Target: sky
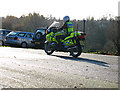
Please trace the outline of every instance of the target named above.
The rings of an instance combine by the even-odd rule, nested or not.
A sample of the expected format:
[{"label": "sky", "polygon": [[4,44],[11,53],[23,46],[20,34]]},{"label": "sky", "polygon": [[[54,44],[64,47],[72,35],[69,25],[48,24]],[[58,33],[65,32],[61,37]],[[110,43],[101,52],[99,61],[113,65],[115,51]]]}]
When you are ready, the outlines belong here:
[{"label": "sky", "polygon": [[45,15],[43,16],[47,17],[51,15],[54,17],[62,19],[63,17],[67,15],[70,16],[71,19],[85,19],[89,17],[94,17],[96,19],[102,18],[104,16],[109,16],[110,13],[111,15],[111,17],[118,16],[118,3],[120,0],[1,0],[0,3],[0,17],[6,17],[8,15],[12,15],[18,17],[22,16],[23,15],[27,15],[34,12],[39,13],[41,15]]}]

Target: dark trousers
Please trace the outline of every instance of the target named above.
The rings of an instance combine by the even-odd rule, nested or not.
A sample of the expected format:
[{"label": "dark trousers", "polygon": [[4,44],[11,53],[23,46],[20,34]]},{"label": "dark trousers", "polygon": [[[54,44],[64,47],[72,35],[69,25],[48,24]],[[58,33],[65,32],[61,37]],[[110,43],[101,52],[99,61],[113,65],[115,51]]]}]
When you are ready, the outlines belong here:
[{"label": "dark trousers", "polygon": [[60,36],[56,36],[56,41],[57,39],[58,43],[60,43],[60,39],[65,40],[63,39],[67,36],[65,35],[58,35]]}]

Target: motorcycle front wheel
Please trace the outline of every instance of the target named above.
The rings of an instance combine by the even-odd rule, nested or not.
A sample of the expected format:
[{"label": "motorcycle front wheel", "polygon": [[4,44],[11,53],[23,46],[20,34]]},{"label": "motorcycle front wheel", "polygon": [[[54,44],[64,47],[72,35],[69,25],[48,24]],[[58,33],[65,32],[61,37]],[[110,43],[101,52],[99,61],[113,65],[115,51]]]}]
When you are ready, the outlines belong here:
[{"label": "motorcycle front wheel", "polygon": [[54,51],[55,50],[51,47],[51,43],[49,42],[44,45],[44,51],[48,54],[46,55],[51,55]]},{"label": "motorcycle front wheel", "polygon": [[81,44],[80,46],[80,41],[77,41],[77,43],[74,50],[70,51],[70,55],[74,56],[72,57],[77,57],[81,55],[82,51]]}]

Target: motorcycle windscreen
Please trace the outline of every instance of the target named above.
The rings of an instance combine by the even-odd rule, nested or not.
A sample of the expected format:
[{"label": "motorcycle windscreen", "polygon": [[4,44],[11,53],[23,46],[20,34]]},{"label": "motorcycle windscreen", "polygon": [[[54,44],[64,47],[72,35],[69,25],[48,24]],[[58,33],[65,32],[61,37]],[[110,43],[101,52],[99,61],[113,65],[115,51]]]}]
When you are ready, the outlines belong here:
[{"label": "motorcycle windscreen", "polygon": [[52,27],[59,27],[60,26],[60,22],[58,22],[54,21],[49,27],[48,29],[50,29]]}]

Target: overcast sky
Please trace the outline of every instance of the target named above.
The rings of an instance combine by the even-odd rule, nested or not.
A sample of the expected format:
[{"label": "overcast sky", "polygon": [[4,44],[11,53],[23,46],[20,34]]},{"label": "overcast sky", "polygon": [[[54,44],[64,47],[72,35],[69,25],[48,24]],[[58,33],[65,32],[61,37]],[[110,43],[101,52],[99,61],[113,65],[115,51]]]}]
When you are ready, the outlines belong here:
[{"label": "overcast sky", "polygon": [[60,18],[62,19],[65,15],[69,15],[71,18],[72,19],[81,19],[89,17],[89,16],[92,17],[92,16],[96,18],[94,19],[98,19],[100,18],[104,15],[107,15],[112,14],[112,16],[117,16],[118,14],[118,3],[120,0],[1,0],[0,3],[0,17],[6,17],[7,15],[11,15],[19,17],[24,14],[24,15],[28,15],[28,13],[32,13],[34,12],[42,14],[40,15],[48,16],[52,15],[53,17]]}]

